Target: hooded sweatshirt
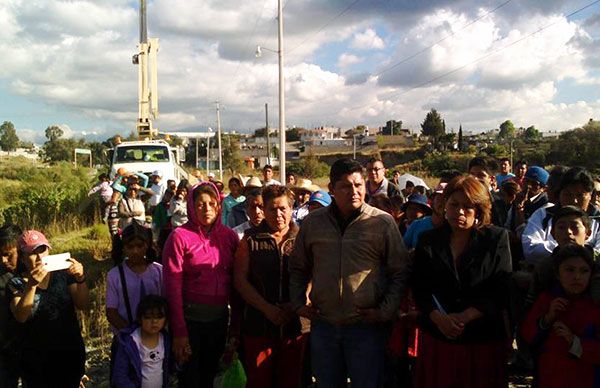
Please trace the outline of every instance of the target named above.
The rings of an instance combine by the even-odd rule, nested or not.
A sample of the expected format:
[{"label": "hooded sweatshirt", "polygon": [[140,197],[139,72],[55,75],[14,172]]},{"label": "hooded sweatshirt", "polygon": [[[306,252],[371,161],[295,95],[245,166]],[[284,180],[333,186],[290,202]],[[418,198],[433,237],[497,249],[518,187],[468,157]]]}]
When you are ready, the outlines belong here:
[{"label": "hooded sweatshirt", "polygon": [[229,300],[232,284],[233,258],[239,241],[236,233],[221,223],[221,214],[218,214],[210,231],[206,232],[202,229],[197,216],[194,204],[194,193],[200,186],[209,185],[218,193],[216,188],[211,182],[203,182],[192,187],[187,197],[188,222],[172,231],[166,242],[163,253],[163,265],[165,292],[170,308],[170,324],[174,337],[188,337],[184,316],[184,304],[192,304],[218,306],[226,306]]}]

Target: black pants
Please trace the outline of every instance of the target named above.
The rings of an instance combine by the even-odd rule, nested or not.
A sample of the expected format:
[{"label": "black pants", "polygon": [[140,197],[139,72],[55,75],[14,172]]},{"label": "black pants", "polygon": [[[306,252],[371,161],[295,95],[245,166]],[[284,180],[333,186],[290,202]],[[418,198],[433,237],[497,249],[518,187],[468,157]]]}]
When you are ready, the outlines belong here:
[{"label": "black pants", "polygon": [[18,379],[20,374],[19,370],[18,359],[18,355],[13,352],[4,351],[6,352],[0,352],[0,387],[5,388],[18,388]]},{"label": "black pants", "polygon": [[26,384],[27,388],[78,388],[80,380],[84,373],[85,369],[85,349],[69,350],[38,350],[24,350],[22,356],[22,377]]},{"label": "black pants", "polygon": [[228,316],[215,321],[209,322],[198,322],[186,320],[190,344],[192,350],[192,354],[190,360],[182,366],[182,370],[179,374],[179,388],[212,388],[214,379],[218,371],[219,365],[219,361],[224,351],[226,339],[228,331]]}]

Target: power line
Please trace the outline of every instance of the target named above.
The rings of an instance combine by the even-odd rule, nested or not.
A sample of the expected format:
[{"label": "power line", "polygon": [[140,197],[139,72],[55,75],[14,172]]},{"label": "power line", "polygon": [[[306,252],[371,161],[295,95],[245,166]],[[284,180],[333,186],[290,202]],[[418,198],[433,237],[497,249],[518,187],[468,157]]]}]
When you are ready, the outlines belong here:
[{"label": "power line", "polygon": [[300,47],[320,33],[330,24],[338,18],[340,17],[348,11],[361,0],[355,0],[344,9],[333,17],[318,29],[317,31],[290,50],[287,51],[287,55],[288,54],[294,51],[298,48]]},{"label": "power line", "polygon": [[[379,76],[384,73],[408,61],[425,52],[433,47],[438,44],[462,31],[485,17],[495,12],[509,3],[514,0],[507,0],[493,9],[489,11],[477,18],[470,22],[466,24],[458,30],[452,33],[437,41],[431,45],[405,58],[388,68],[383,70],[373,76]],[[318,100],[311,101],[311,103],[327,100],[327,96],[323,98]],[[391,4],[392,0],[388,1],[388,5]]]},{"label": "power line", "polygon": [[484,14],[470,22],[466,24],[458,30],[455,31],[440,39],[434,43],[404,58],[399,61],[375,74],[373,76],[379,76],[389,71],[427,51],[451,37],[464,30],[470,26],[500,9],[505,6],[513,0],[507,0],[493,9]]},{"label": "power line", "polygon": [[[482,56],[479,57],[474,60],[460,66],[433,78],[409,88],[397,94],[396,97],[402,96],[413,90],[418,89],[455,73],[500,52],[521,42],[557,24],[561,20],[557,20],[538,29],[533,32],[518,39],[508,44],[491,51]],[[567,19],[599,3],[600,3],[600,0],[596,0],[564,16]],[[349,108],[351,111],[367,107],[371,107],[375,105],[371,103]],[[315,117],[331,117],[332,115],[326,116],[312,116]]]},{"label": "power line", "polygon": [[[267,2],[267,0],[264,0],[263,5],[260,12],[259,13],[254,25],[252,32],[249,36],[246,42],[243,52],[247,52],[250,42],[254,35],[256,31],[258,24],[262,18]],[[236,69],[231,79],[236,79],[237,71],[238,73],[242,61],[240,60],[237,65]]]}]

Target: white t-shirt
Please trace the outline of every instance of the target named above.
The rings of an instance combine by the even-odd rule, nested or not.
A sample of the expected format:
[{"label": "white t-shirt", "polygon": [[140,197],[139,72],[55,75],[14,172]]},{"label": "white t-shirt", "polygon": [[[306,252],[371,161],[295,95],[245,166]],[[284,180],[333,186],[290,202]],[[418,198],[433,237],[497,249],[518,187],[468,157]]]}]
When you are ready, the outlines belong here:
[{"label": "white t-shirt", "polygon": [[158,345],[152,349],[145,347],[142,342],[140,328],[138,328],[133,332],[132,337],[138,348],[141,360],[142,370],[142,388],[162,388],[163,384],[163,361],[165,357],[164,340],[162,332],[160,335]]},{"label": "white t-shirt", "polygon": [[150,189],[154,192],[154,195],[150,198],[149,202],[151,206],[157,206],[162,200],[162,198],[167,188],[166,182],[161,181],[157,184],[153,184]]},{"label": "white t-shirt", "polygon": [[264,183],[265,188],[266,186],[275,185],[280,185],[282,184],[278,181],[274,179],[270,179],[272,180],[266,181]]}]

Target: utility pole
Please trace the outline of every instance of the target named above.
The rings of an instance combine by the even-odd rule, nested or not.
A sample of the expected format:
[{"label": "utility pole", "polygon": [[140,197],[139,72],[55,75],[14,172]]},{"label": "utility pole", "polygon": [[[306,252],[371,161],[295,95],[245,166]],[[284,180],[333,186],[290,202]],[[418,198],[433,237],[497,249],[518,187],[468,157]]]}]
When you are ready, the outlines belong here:
[{"label": "utility pole", "polygon": [[269,130],[268,109],[268,103],[265,103],[265,116],[266,124],[265,128],[266,136],[267,158],[267,164],[271,165],[271,158],[270,137]]},{"label": "utility pole", "polygon": [[353,134],[353,159],[356,160],[356,134]]},{"label": "utility pole", "polygon": [[199,138],[196,138],[195,141],[195,168],[198,168],[199,166],[198,160],[199,156],[199,150],[198,146]]},{"label": "utility pole", "polygon": [[284,64],[283,47],[283,15],[282,0],[278,0],[278,48],[279,70],[279,123],[280,139],[279,162],[280,178],[281,182],[285,182],[286,174],[286,135],[285,112],[285,92],[283,68]]},{"label": "utility pole", "polygon": [[209,126],[208,131],[209,131],[206,144],[206,171],[207,175],[206,179],[208,180],[208,176],[210,173],[210,141],[212,130]]},{"label": "utility pole", "polygon": [[219,159],[218,157],[219,163],[219,175],[220,177],[219,179],[222,183],[223,179],[222,156],[222,150],[221,133],[221,129],[220,112],[219,101],[216,101],[217,125],[218,147]]}]

